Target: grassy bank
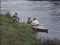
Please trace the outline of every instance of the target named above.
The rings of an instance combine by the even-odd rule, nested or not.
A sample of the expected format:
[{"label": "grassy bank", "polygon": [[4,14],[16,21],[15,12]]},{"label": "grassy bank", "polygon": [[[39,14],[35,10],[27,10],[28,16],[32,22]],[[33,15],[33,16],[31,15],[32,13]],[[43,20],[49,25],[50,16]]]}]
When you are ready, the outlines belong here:
[{"label": "grassy bank", "polygon": [[22,23],[19,24],[12,21],[8,16],[2,15],[0,14],[1,19],[0,20],[0,26],[1,32],[0,33],[1,37],[0,35],[1,39],[1,45],[37,45],[41,44],[39,40],[38,42],[35,38],[34,34],[32,33],[32,29],[29,28],[26,24]]},{"label": "grassy bank", "polygon": [[10,17],[9,15],[8,17],[9,14],[4,15],[0,14],[0,18],[1,16],[0,21],[0,30],[1,28],[0,32],[0,36],[1,40],[0,38],[1,42],[0,40],[1,44],[2,45],[60,45],[60,40],[54,40],[56,39],[52,40],[48,39],[49,40],[44,40],[43,44],[41,41],[40,41],[36,39],[35,40],[35,36],[33,32],[32,33],[32,29],[31,29],[26,25],[28,24],[22,23],[13,22]]}]

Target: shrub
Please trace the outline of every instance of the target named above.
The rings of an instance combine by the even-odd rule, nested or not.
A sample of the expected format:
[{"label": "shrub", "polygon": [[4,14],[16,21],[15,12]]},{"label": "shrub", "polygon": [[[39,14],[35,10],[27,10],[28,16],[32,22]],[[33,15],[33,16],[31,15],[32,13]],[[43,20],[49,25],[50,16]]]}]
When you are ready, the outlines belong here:
[{"label": "shrub", "polygon": [[5,15],[9,18],[11,18],[11,16],[9,12],[8,11]]}]

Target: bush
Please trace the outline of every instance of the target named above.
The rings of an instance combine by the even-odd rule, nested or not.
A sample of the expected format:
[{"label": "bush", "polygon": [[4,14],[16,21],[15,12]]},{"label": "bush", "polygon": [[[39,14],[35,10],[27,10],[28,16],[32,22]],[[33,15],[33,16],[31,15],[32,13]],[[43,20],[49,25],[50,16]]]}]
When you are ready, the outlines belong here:
[{"label": "bush", "polygon": [[8,11],[5,15],[9,18],[11,18],[11,16],[9,12]]}]

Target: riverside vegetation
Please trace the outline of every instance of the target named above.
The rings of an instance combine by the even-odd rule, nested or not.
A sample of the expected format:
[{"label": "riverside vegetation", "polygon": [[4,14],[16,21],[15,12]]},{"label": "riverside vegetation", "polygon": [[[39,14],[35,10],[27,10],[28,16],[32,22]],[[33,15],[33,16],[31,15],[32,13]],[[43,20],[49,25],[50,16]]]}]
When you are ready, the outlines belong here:
[{"label": "riverside vegetation", "polygon": [[0,21],[0,30],[1,28],[0,33],[0,41],[1,45],[60,45],[60,40],[56,39],[51,40],[49,39],[45,40],[42,42],[41,40],[37,40],[35,37],[35,35],[32,31],[32,29],[28,27],[28,25],[24,23],[20,23],[14,22],[11,20],[11,17],[9,13],[8,13],[4,15],[2,14],[0,14],[0,18],[1,16]]}]

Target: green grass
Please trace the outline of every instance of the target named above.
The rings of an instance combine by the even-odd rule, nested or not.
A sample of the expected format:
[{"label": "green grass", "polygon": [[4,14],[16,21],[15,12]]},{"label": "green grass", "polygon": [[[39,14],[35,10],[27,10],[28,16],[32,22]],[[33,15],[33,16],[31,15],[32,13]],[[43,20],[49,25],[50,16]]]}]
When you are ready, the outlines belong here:
[{"label": "green grass", "polygon": [[32,29],[31,29],[26,25],[28,24],[22,23],[17,23],[12,21],[8,16],[4,15],[2,15],[0,14],[1,19],[0,20],[0,26],[1,32],[0,33],[1,41],[1,45],[40,45],[41,44],[40,41],[39,41],[35,39],[35,35],[32,33]]},{"label": "green grass", "polygon": [[25,23],[21,23],[13,22],[11,19],[10,14],[7,13],[6,15],[0,14],[0,30],[1,28],[0,33],[0,41],[1,45],[60,45],[60,40],[54,39],[53,40],[49,39],[45,40],[42,42],[41,40],[37,40],[35,37],[35,34],[34,34],[32,29],[28,27],[29,26]]}]

